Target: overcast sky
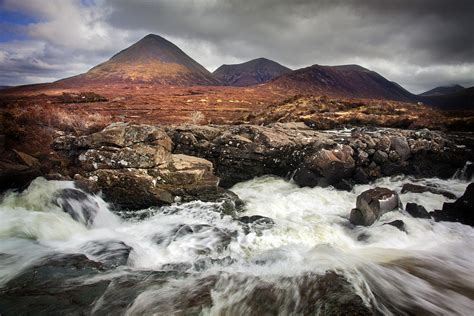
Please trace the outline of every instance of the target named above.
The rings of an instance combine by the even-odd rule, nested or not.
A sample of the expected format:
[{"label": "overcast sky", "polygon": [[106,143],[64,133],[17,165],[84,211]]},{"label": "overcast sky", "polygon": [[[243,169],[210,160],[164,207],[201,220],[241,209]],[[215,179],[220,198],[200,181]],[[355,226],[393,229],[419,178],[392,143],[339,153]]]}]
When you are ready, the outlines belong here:
[{"label": "overcast sky", "polygon": [[258,57],[267,57],[294,69],[316,64],[330,65],[347,64],[358,64],[378,72],[413,92],[418,93],[437,86],[457,83],[466,86],[474,86],[474,0],[312,0],[154,0],[0,0],[0,85],[13,85],[51,81],[84,72],[150,33],[161,35],[174,43],[211,71],[223,64],[239,63]]}]

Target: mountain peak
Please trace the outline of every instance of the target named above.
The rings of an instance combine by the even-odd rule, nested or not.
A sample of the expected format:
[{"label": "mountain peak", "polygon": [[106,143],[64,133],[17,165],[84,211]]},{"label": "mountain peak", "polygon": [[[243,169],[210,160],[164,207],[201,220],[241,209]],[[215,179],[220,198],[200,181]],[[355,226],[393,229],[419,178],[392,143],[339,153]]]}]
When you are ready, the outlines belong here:
[{"label": "mountain peak", "polygon": [[263,83],[291,71],[292,70],[276,62],[266,58],[261,57],[239,64],[231,64],[229,65],[225,64],[221,66],[213,72],[213,77],[228,85],[237,86],[248,86]]},{"label": "mountain peak", "polygon": [[83,75],[76,77],[75,80],[81,79],[89,81],[114,82],[145,82],[178,85],[214,85],[218,83],[206,69],[186,54],[181,49],[171,42],[160,36],[155,34],[148,34],[140,40],[129,47],[121,51],[105,62],[96,66]]}]

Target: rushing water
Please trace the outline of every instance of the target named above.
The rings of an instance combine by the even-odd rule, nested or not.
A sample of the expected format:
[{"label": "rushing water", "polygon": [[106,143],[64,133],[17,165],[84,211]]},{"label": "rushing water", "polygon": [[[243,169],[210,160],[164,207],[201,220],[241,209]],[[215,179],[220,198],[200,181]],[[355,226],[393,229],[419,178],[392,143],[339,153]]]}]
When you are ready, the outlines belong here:
[{"label": "rushing water", "polygon": [[[444,315],[449,314],[470,315],[474,309],[474,229],[463,224],[413,218],[403,211],[388,212],[371,227],[352,227],[347,219],[359,193],[375,186],[387,187],[399,192],[403,183],[416,181],[410,178],[385,178],[369,185],[357,185],[351,193],[330,188],[300,188],[290,182],[274,177],[263,177],[235,185],[232,190],[246,202],[246,211],[238,216],[262,215],[273,219],[274,225],[266,223],[243,225],[231,216],[220,215],[220,203],[195,202],[116,215],[100,197],[88,196],[86,202],[94,206],[96,214],[92,222],[76,221],[53,201],[52,197],[60,190],[74,187],[72,182],[35,180],[25,192],[5,194],[0,206],[0,289],[28,268],[53,255],[80,253],[95,261],[105,261],[113,250],[132,249],[124,266],[115,267],[103,273],[79,278],[82,285],[105,279],[109,280],[144,271],[178,271],[148,285],[144,282],[136,295],[117,294],[116,300],[126,300],[122,313],[131,314],[167,314],[180,310],[180,305],[201,304],[199,291],[208,292],[212,305],[197,307],[200,312],[211,315],[256,313],[259,309],[282,314],[304,313],[301,307],[305,298],[301,285],[303,279],[333,271],[345,277],[365,303],[384,314],[405,312]],[[440,208],[447,198],[427,192],[420,194],[400,194],[403,203],[414,202],[425,206],[428,211]],[[468,183],[460,180],[418,179],[416,184],[434,184],[459,196],[463,193]],[[108,293],[94,299],[92,312],[109,312]],[[278,306],[265,305],[264,290],[269,288]],[[405,224],[404,231],[386,223],[401,219]],[[109,284],[108,291],[121,291],[119,282]],[[262,294],[256,305],[249,302],[249,295],[254,297]],[[106,252],[102,251],[104,243],[110,243]],[[81,207],[72,203],[72,210],[77,211]]]}]

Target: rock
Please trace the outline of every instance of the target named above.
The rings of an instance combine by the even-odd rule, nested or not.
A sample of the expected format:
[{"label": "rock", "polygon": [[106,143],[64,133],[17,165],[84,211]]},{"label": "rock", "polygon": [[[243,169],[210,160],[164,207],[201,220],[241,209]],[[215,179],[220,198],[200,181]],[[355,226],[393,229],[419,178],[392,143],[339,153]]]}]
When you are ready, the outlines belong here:
[{"label": "rock", "polygon": [[320,181],[320,177],[312,171],[307,168],[308,167],[302,166],[298,168],[297,168],[293,176],[293,180],[301,187],[312,187],[316,186],[319,182]]},{"label": "rock", "polygon": [[356,169],[353,178],[357,184],[366,184],[370,182],[369,176],[367,174],[364,170],[364,169],[359,167],[357,168]]},{"label": "rock", "polygon": [[[295,277],[281,277],[273,281],[245,275],[230,276],[220,280],[222,286],[213,291],[213,297],[218,300],[220,295],[231,297],[240,293],[239,300],[230,300],[218,310],[218,314],[227,315],[278,315],[282,314],[293,315],[374,315],[375,311],[367,306],[351,285],[344,277],[333,272],[328,272],[323,275],[308,273]],[[242,286],[246,287],[246,291],[242,292]]]},{"label": "rock", "polygon": [[251,216],[243,216],[238,218],[238,221],[244,224],[243,227],[246,234],[250,233],[250,232],[254,231],[258,234],[256,235],[261,235],[263,230],[269,229],[273,227],[275,223],[274,222],[271,218],[263,216],[258,215],[255,215]]},{"label": "rock", "polygon": [[107,268],[114,268],[120,266],[127,265],[130,253],[134,249],[121,241],[109,240],[111,241],[92,241],[87,243],[81,247],[82,250],[92,257],[97,261],[101,263]]},{"label": "rock", "polygon": [[158,206],[172,203],[174,199],[173,195],[164,188],[156,185],[157,181],[155,177],[148,174],[148,170],[140,169],[100,169],[88,175],[92,178],[95,178],[98,186],[102,191],[106,200],[123,208],[130,209],[140,209],[152,206]]},{"label": "rock", "polygon": [[220,195],[221,200],[229,200],[230,193],[224,198],[224,191],[218,188],[219,180],[213,173],[213,166],[211,162],[202,158],[179,154],[171,154],[172,141],[163,129],[155,126],[119,123],[115,123],[94,134],[78,137],[59,137],[55,142],[55,147],[71,156],[77,157],[78,167],[74,176],[77,185],[89,192],[102,192],[106,200],[120,207],[128,209],[138,209],[172,203],[178,199],[185,201],[199,199],[200,193],[210,201],[212,194],[216,197]]},{"label": "rock", "polygon": [[474,183],[470,183],[466,189],[465,193],[458,199],[452,203],[444,203],[442,209],[443,210],[436,210],[431,213],[436,221],[444,221],[459,222],[466,225],[474,226]]},{"label": "rock", "polygon": [[373,161],[379,165],[383,165],[384,164],[388,161],[388,154],[380,150],[377,150],[374,155],[373,157]]},{"label": "rock", "polygon": [[6,315],[60,315],[91,314],[94,303],[106,290],[111,281],[103,279],[85,283],[80,279],[95,276],[104,271],[104,265],[88,259],[84,254],[72,254],[68,255],[57,254],[28,268],[8,282],[1,290],[0,300],[1,312]]},{"label": "rock", "polygon": [[0,161],[0,192],[6,190],[13,189],[17,189],[22,190],[28,187],[31,182],[38,177],[43,175],[39,168],[32,168],[26,165],[16,163],[4,162]]},{"label": "rock", "polygon": [[386,153],[390,151],[389,150],[391,146],[391,142],[390,138],[386,136],[383,136],[379,138],[375,146],[375,149],[379,150]]},{"label": "rock", "polygon": [[20,160],[26,165],[29,167],[33,168],[41,166],[40,165],[40,163],[38,159],[21,151],[13,150],[17,155]]},{"label": "rock", "polygon": [[407,203],[405,208],[406,212],[410,214],[412,217],[419,218],[431,218],[431,216],[427,210],[421,205],[419,205],[415,203]]},{"label": "rock", "polygon": [[370,189],[361,193],[357,198],[356,208],[351,211],[350,216],[350,222],[355,225],[359,225],[370,226],[383,214],[401,207],[401,203],[397,193],[386,188],[376,187],[378,188]]},{"label": "rock", "polygon": [[403,194],[409,192],[416,193],[420,193],[429,192],[435,194],[439,194],[444,196],[449,199],[456,199],[456,195],[448,191],[443,190],[435,187],[418,185],[410,183],[404,183],[402,187],[401,193]]},{"label": "rock", "polygon": [[410,148],[407,141],[405,137],[397,136],[391,138],[391,143],[390,148],[396,152],[399,156],[402,161],[406,160],[409,156],[411,152]]},{"label": "rock", "polygon": [[[350,146],[344,145],[339,145],[331,149],[321,149],[316,151],[314,155],[308,157],[305,161],[305,167],[316,175],[317,182],[313,183],[309,186],[313,187],[317,185],[321,186],[334,185],[338,183],[342,180],[351,176],[355,167],[355,162],[352,156],[354,152]],[[296,177],[295,182],[299,184],[297,180],[301,177]],[[306,180],[310,178],[307,176]]]},{"label": "rock", "polygon": [[405,225],[403,221],[401,220],[394,220],[394,221],[384,224],[386,225],[390,225],[395,227],[401,231],[403,232],[407,231],[405,229]]},{"label": "rock", "polygon": [[57,205],[62,208],[64,212],[68,213],[73,219],[89,227],[93,224],[95,216],[99,210],[99,206],[97,202],[90,196],[80,190],[67,188],[68,189],[63,189],[56,193],[52,201]]}]

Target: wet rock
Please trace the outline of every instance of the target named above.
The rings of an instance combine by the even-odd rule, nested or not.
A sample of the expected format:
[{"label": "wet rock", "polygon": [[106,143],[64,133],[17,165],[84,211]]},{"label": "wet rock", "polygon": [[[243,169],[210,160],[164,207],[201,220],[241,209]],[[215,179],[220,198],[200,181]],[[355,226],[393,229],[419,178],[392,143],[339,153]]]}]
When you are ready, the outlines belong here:
[{"label": "wet rock", "polygon": [[80,254],[64,255],[59,254],[40,262],[27,269],[7,283],[0,291],[0,306],[2,314],[9,315],[45,315],[90,314],[94,303],[106,290],[110,281],[106,280],[100,280],[89,283],[83,283],[80,278],[85,277],[90,277],[100,274],[104,269],[104,265],[90,260],[85,256]]},{"label": "wet rock", "polygon": [[386,188],[377,187],[377,188],[367,190],[361,193],[357,198],[356,208],[351,211],[350,216],[350,222],[355,225],[359,225],[370,226],[383,214],[401,207],[401,203],[397,193]]},{"label": "wet rock", "polygon": [[446,221],[459,222],[466,225],[474,226],[474,183],[469,184],[464,193],[461,197],[454,202],[450,203],[444,203],[442,209],[443,210],[436,210],[431,213],[436,221]]},{"label": "wet rock", "polygon": [[364,169],[359,167],[360,168],[356,168],[353,178],[357,184],[366,184],[370,182],[370,179],[366,172],[365,173]]},{"label": "wet rock", "polygon": [[416,218],[431,218],[431,216],[427,210],[421,205],[419,205],[415,203],[407,203],[405,209],[407,213]]},{"label": "wet rock", "polygon": [[236,262],[236,260],[231,258],[230,256],[225,256],[227,257],[219,258],[213,258],[207,257],[199,259],[193,264],[194,269],[197,271],[203,271],[208,269],[212,266],[214,265],[218,265],[224,267],[229,266]]},{"label": "wet rock", "polygon": [[128,260],[131,252],[134,249],[121,241],[116,241],[113,240],[109,241],[92,241],[87,243],[81,247],[87,254],[92,256],[98,261],[102,263],[105,267],[109,268],[113,268],[119,266],[127,265]]},{"label": "wet rock", "polygon": [[[345,278],[333,272],[329,272],[324,275],[308,274],[296,277],[282,277],[273,282],[263,279],[241,276],[231,276],[219,282],[213,297],[220,297],[221,291],[228,296],[239,293],[239,301],[225,300],[226,304],[222,304],[218,310],[219,314],[228,315],[352,315],[374,315],[375,311],[368,307],[356,293],[354,289]],[[243,287],[246,291],[242,292]]]},{"label": "wet rock", "polygon": [[409,192],[416,193],[420,193],[429,192],[435,194],[439,194],[444,196],[449,199],[456,199],[456,195],[448,191],[443,190],[435,187],[418,185],[410,183],[404,183],[402,187],[401,193],[403,194]]},{"label": "wet rock", "polygon": [[273,227],[275,223],[274,222],[271,218],[263,216],[258,215],[254,215],[252,216],[243,216],[238,218],[238,221],[242,223],[243,225],[244,223],[243,228],[246,234],[247,234],[253,231],[257,233],[257,235],[261,235],[263,230],[269,229]]},{"label": "wet rock", "polygon": [[184,272],[192,268],[193,266],[192,264],[182,262],[184,263],[171,263],[165,264],[161,266],[160,270],[165,271],[175,271]]},{"label": "wet rock", "polygon": [[69,214],[74,220],[84,224],[88,227],[92,225],[97,214],[99,207],[98,203],[90,196],[82,191],[76,189],[66,188],[68,189],[63,189],[57,192],[53,200],[54,203],[63,209],[63,211]]},{"label": "wet rock", "polygon": [[233,232],[209,225],[205,224],[197,224],[193,225],[181,224],[175,227],[170,231],[163,234],[158,233],[151,239],[161,246],[168,246],[172,243],[188,239],[192,239],[194,245],[191,250],[201,255],[209,254],[214,251],[217,252],[222,252],[230,243],[236,232]]},{"label": "wet rock", "polygon": [[403,221],[401,220],[394,220],[394,221],[384,224],[386,225],[390,225],[395,227],[401,231],[403,232],[407,231],[405,229],[405,225]]}]

